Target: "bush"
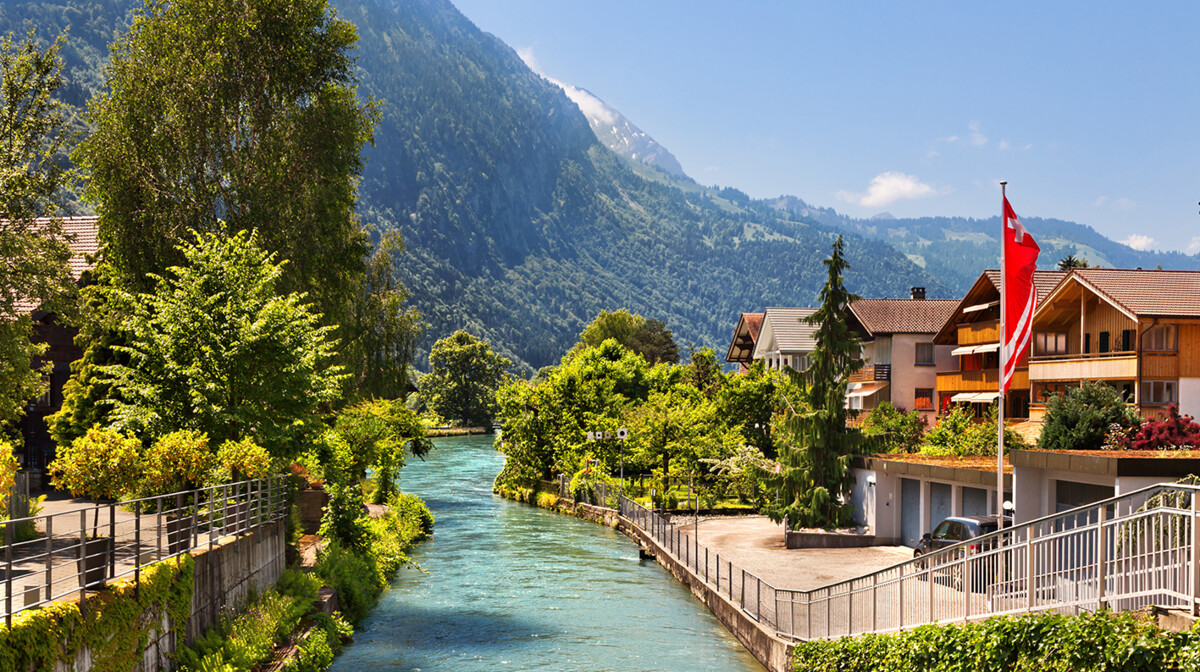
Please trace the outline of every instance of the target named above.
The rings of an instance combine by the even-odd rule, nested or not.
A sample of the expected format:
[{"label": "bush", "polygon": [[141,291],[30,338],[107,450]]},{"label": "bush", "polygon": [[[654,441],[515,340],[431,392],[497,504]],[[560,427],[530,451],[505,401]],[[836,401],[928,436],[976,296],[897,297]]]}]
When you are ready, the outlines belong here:
[{"label": "bush", "polygon": [[[991,406],[983,421],[976,421],[973,413],[968,405],[960,404],[951,409],[949,413],[940,418],[937,425],[925,437],[925,441],[919,452],[924,455],[945,456],[995,456],[997,451],[997,432],[998,412],[995,403]],[[1021,436],[1006,427],[1004,435],[1006,450],[1025,448],[1026,444]]]},{"label": "bush", "polygon": [[405,493],[398,493],[391,498],[388,503],[390,511],[400,519],[408,521],[414,521],[420,532],[419,536],[411,541],[422,540],[432,535],[435,520],[433,514],[426,505],[417,495]]},{"label": "bush", "polygon": [[862,432],[865,437],[876,437],[884,452],[897,453],[916,452],[921,442],[924,424],[918,411],[905,412],[897,408],[890,401],[885,401],[870,411],[863,420]]},{"label": "bush", "polygon": [[56,488],[69,490],[73,495],[95,498],[114,498],[122,496],[133,489],[138,475],[143,467],[139,462],[138,450],[141,445],[137,439],[122,435],[112,430],[94,427],[68,445],[58,447],[58,457],[49,465],[52,485]]},{"label": "bush", "polygon": [[1099,450],[1104,445],[1111,426],[1115,424],[1125,428],[1136,428],[1142,423],[1135,408],[1125,402],[1120,392],[1108,384],[1097,381],[1084,381],[1080,387],[1072,388],[1065,393],[1051,397],[1046,406],[1045,423],[1037,446],[1043,450]]},{"label": "bush", "polygon": [[384,586],[378,584],[378,572],[372,558],[364,554],[355,553],[348,549],[332,543],[322,551],[314,570],[315,574],[327,585],[338,591],[339,602],[346,617],[351,623],[357,623],[368,614],[375,605]]},{"label": "bush", "polygon": [[202,487],[207,484],[213,467],[213,456],[208,447],[208,435],[190,430],[180,430],[160,437],[143,454],[141,464],[142,477],[138,488],[143,496],[159,495]]},{"label": "bush", "polygon": [[271,457],[267,451],[248,437],[238,441],[228,440],[222,443],[217,452],[212,477],[212,483],[224,483],[233,481],[235,476],[239,480],[252,480],[266,477],[271,471]]},{"label": "bush", "polygon": [[888,635],[863,635],[853,638],[798,642],[792,655],[796,672],[822,672],[868,670],[883,672],[986,670],[1011,670],[1068,671],[1197,669],[1186,664],[1200,639],[1197,632],[1175,635],[1162,631],[1151,618],[1142,614],[1099,611],[1077,615],[1043,614],[993,618],[965,625],[925,625]]},{"label": "bush", "polygon": [[1146,422],[1133,435],[1128,447],[1135,450],[1194,449],[1200,446],[1200,425],[1193,421],[1192,416],[1180,415],[1178,405],[1173,403],[1168,410],[1168,417],[1162,421],[1155,420]]},{"label": "bush", "polygon": [[335,543],[354,551],[364,551],[369,540],[366,523],[367,517],[361,489],[358,485],[345,485],[330,483],[325,486],[330,498],[322,515],[319,535]]}]

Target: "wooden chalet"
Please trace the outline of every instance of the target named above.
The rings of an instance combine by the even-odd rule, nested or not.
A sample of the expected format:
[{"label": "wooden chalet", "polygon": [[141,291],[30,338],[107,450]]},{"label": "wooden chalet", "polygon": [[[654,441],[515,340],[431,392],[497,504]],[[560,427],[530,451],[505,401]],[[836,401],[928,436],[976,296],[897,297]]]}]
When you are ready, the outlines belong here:
[{"label": "wooden chalet", "polygon": [[741,313],[738,324],[734,332],[725,360],[726,362],[739,364],[739,373],[745,373],[754,359],[753,355],[763,322],[764,313]]}]

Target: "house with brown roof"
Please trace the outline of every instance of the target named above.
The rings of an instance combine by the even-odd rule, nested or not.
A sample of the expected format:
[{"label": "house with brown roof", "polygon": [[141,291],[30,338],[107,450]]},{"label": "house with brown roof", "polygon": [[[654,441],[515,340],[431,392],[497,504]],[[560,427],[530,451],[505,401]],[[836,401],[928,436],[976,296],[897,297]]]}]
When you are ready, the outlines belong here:
[{"label": "house with brown roof", "polygon": [[739,372],[744,374],[754,360],[753,353],[761,330],[764,313],[741,313],[738,324],[734,332],[725,360],[726,362],[739,364]]},{"label": "house with brown roof", "polygon": [[[940,413],[956,403],[970,403],[980,412],[999,398],[999,348],[1000,270],[990,269],[983,272],[955,308],[932,341],[938,346],[952,346],[951,353],[957,360],[956,364],[938,371],[936,382],[937,407]],[[1005,395],[1005,418],[1028,418],[1030,413],[1028,355],[1026,351],[1014,373],[1009,393]],[[1036,271],[1034,277],[1040,304],[1044,303],[1048,294],[1067,273],[1062,271]]]},{"label": "house with brown roof", "polygon": [[847,394],[848,407],[855,410],[871,410],[886,400],[906,411],[917,410],[930,425],[936,418],[935,393],[937,370],[950,368],[954,364],[950,345],[935,345],[933,339],[957,306],[958,301],[926,299],[924,287],[913,287],[910,299],[859,299],[849,305],[850,327],[862,338],[865,367],[850,376]]},{"label": "house with brown roof", "polygon": [[[70,364],[82,356],[81,349],[73,342],[78,330],[63,323],[57,315],[32,302],[25,302],[18,307],[32,316],[34,324],[34,338],[50,346],[41,361],[51,363],[48,391],[30,404],[18,427],[24,444],[17,454],[24,470],[39,474],[54,457],[54,447],[44,418],[60,410],[63,399],[63,388],[70,375]],[[78,283],[82,281],[85,271],[92,269],[93,259],[98,250],[97,216],[62,218],[62,225],[72,253],[69,263],[72,278]]]},{"label": "house with brown roof", "polygon": [[1179,404],[1181,412],[1200,416],[1200,272],[1129,269],[1076,268],[1062,278],[1040,303],[1033,319],[1032,355],[1028,373],[1036,418],[1048,397],[1086,380],[1104,380],[1118,389],[1148,418],[1163,416],[1170,404]]},{"label": "house with brown roof", "polygon": [[809,366],[809,358],[816,345],[815,335],[818,325],[811,325],[803,320],[816,312],[816,308],[795,308],[769,307],[764,310],[760,331],[753,350],[752,359],[764,359],[768,368],[779,370],[785,367],[804,372]]}]

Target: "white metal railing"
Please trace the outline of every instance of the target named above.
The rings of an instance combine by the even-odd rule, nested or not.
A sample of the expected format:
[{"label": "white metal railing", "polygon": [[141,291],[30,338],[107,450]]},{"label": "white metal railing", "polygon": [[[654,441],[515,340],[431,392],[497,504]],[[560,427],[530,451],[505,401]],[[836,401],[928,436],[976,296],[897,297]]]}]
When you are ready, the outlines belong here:
[{"label": "white metal railing", "polygon": [[139,582],[143,566],[206,546],[212,547],[225,537],[247,533],[259,526],[284,519],[288,513],[285,476],[274,476],[262,479],[225,484],[140,499],[77,508],[66,511],[0,522],[3,532],[3,573],[0,598],[6,625],[10,625],[13,613],[75,596],[80,590],[99,588],[107,581],[128,576]]},{"label": "white metal railing", "polygon": [[661,544],[682,563],[757,620],[787,638],[808,640],[858,634],[887,632],[929,623],[979,620],[997,615],[1042,611],[1075,612],[1099,608],[1134,609],[1152,605],[1196,612],[1200,591],[1200,538],[1200,487],[1164,483],[988,534],[866,575],[811,590],[781,589],[724,560],[665,518],[627,498],[621,497],[620,513]]}]

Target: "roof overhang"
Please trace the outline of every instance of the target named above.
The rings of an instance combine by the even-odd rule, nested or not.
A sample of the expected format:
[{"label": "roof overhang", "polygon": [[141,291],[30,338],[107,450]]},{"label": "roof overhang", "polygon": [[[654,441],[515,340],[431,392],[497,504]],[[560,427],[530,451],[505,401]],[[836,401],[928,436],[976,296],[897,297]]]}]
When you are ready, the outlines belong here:
[{"label": "roof overhang", "polygon": [[1034,324],[1045,314],[1056,301],[1060,300],[1065,292],[1073,285],[1088,289],[1094,295],[1108,304],[1133,321],[1138,322],[1138,316],[1130,310],[1115,300],[1108,294],[1075,273],[1070,271],[1039,304],[1033,316]]}]

